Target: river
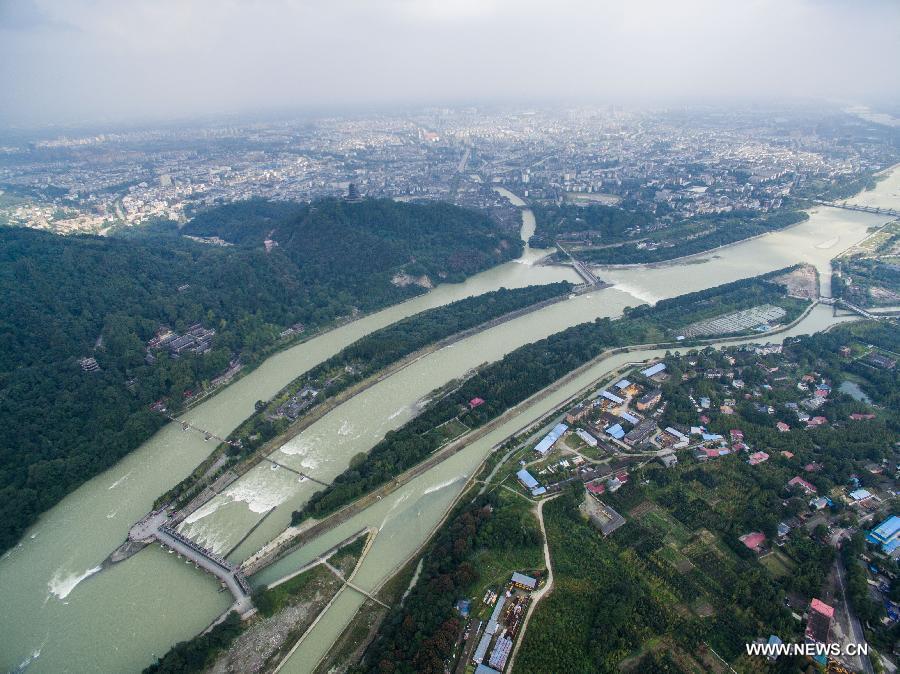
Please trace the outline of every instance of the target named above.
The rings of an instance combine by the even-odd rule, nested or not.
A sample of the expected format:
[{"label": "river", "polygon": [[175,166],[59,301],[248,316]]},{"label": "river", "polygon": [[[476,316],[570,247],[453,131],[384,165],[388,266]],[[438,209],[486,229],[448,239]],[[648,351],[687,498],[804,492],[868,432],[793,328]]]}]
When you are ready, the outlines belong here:
[{"label": "river", "polygon": [[[269,583],[285,575],[365,526],[378,527],[375,540],[354,578],[355,584],[369,591],[377,590],[417,549],[439,522],[472,473],[495,445],[511,434],[539,419],[600,377],[624,365],[664,355],[665,350],[643,350],[610,357],[543,399],[536,405],[513,418],[436,467],[410,482],[383,500],[253,577],[254,584]],[[311,672],[363,603],[362,595],[348,590],[338,598],[280,671],[288,673]],[[818,305],[800,325],[769,340],[776,343],[789,336],[817,331],[844,319],[833,317],[830,307]]]},{"label": "river", "polygon": [[[172,644],[199,631],[230,604],[231,596],[217,591],[217,582],[155,546],[102,573],[90,573],[125,536],[129,525],[147,511],[158,495],[190,472],[213,449],[199,434],[183,432],[172,423],[111,469],[87,483],[46,514],[0,562],[0,589],[7,609],[0,618],[0,669],[14,669],[26,663],[30,671],[133,671],[145,666]],[[599,275],[617,286],[559,303],[496,327],[427,356],[332,411],[275,453],[279,461],[327,479],[341,471],[355,452],[368,450],[384,433],[410,419],[423,395],[475,365],[498,358],[517,346],[598,316],[617,316],[625,306],[684,293],[808,260],[824,271],[831,257],[864,237],[869,226],[884,221],[877,216],[820,207],[801,225],[701,257],[708,262],[633,269],[603,269]],[[419,311],[503,286],[514,287],[575,278],[571,269],[533,265],[544,253],[526,248],[522,258],[477,275],[459,285],[442,285],[420,297],[363,318],[269,358],[263,365],[185,415],[186,420],[224,436],[252,412],[254,401],[269,398],[287,382],[364,334]],[[470,473],[493,444],[526,420],[517,418],[322,538],[260,574],[261,583],[283,574],[364,522],[383,527],[357,578],[363,587],[374,587],[424,540]],[[225,551],[272,505],[280,506],[232,557],[241,559],[284,527],[293,509],[303,504],[312,491],[310,482],[298,483],[292,472],[262,468],[249,473],[183,527]],[[299,672],[318,658],[311,645],[324,650],[352,616],[358,597],[345,592],[317,626],[315,634],[288,663]],[[813,332],[833,322],[830,309],[819,307],[792,332]],[[524,210],[522,234],[526,242],[534,227],[532,212]],[[581,386],[577,383],[544,401],[549,408]],[[618,363],[613,358],[582,378],[585,383]],[[537,408],[523,416],[539,416]],[[629,353],[628,361],[644,357]]]},{"label": "river", "polygon": [[[179,424],[170,424],[113,467],[83,485],[48,512],[25,535],[21,543],[0,558],[0,592],[6,608],[0,616],[0,671],[10,671],[26,665],[30,671],[132,671],[141,669],[176,642],[200,631],[230,604],[231,596],[220,592],[215,580],[154,546],[102,573],[95,573],[102,560],[125,539],[129,526],[149,510],[158,496],[186,476],[215,447],[195,432],[182,432]],[[186,413],[183,418],[224,438],[253,412],[255,400],[268,399],[294,378],[366,334],[421,311],[503,287],[511,288],[563,280],[580,281],[572,269],[534,265],[546,252],[526,249],[520,258],[471,277],[461,284],[443,284],[423,295],[365,317],[272,356],[252,372]],[[523,237],[533,232],[533,221],[523,223]]]}]

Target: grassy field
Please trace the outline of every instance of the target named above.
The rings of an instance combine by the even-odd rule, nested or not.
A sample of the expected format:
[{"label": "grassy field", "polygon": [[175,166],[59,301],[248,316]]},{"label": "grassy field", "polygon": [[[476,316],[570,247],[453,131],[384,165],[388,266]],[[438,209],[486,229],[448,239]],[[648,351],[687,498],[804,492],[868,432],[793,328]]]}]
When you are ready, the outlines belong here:
[{"label": "grassy field", "polygon": [[455,418],[429,431],[426,435],[432,435],[438,438],[440,444],[444,445],[461,436],[471,429],[458,419]]},{"label": "grassy field", "polygon": [[760,562],[776,577],[781,577],[789,575],[796,567],[795,563],[779,551],[777,550],[770,554],[760,558]]}]

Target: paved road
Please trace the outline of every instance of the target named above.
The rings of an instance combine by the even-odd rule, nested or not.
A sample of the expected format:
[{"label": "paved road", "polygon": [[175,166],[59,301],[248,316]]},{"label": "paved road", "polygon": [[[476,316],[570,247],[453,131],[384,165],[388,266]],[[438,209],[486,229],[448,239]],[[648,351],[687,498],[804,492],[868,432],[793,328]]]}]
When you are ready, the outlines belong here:
[{"label": "paved road", "polygon": [[[841,594],[846,620],[850,627],[851,632],[850,636],[853,643],[858,644],[865,644],[866,642],[864,633],[861,624],[855,614],[851,612],[846,596],[844,574],[845,572],[840,554],[838,554],[835,564],[835,569]],[[874,670],[869,657],[861,654],[858,659],[865,674],[874,674]]]},{"label": "paved road", "polygon": [[150,513],[141,520],[132,526],[128,535],[128,539],[132,541],[149,541],[155,538],[160,527],[168,523],[168,515],[165,509]]}]

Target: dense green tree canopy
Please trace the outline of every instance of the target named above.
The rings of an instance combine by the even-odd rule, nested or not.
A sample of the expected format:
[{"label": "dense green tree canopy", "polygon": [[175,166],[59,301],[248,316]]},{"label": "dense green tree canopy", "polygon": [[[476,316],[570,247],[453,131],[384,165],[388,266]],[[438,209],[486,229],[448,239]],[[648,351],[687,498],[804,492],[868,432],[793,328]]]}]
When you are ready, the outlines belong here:
[{"label": "dense green tree canopy", "polygon": [[[421,286],[392,284],[395,273],[428,274],[433,282],[455,281],[520,254],[521,241],[501,233],[485,215],[445,204],[413,205],[378,199],[351,203],[329,200],[308,205],[253,201],[216,208],[199,216],[181,231],[167,224],[119,237],[63,236],[26,229],[0,229],[0,452],[0,550],[12,545],[28,524],[77,485],[111,465],[149,437],[164,420],[147,407],[163,397],[172,410],[222,372],[234,357],[251,366],[278,345],[281,331],[297,322],[314,329],[354,312],[373,310],[425,291]],[[163,324],[181,333],[196,322],[216,331],[208,354],[183,353],[177,361],[162,353],[155,363],[145,363],[145,344]],[[182,235],[219,238],[234,245],[199,244]],[[95,357],[100,371],[82,372],[78,358]]]}]

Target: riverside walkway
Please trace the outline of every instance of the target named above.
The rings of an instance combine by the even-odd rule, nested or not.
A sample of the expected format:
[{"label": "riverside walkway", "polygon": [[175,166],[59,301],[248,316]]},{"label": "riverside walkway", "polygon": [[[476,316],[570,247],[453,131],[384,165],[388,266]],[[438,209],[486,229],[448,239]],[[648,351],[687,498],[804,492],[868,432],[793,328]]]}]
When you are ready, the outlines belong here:
[{"label": "riverside walkway", "polygon": [[572,266],[576,272],[583,280],[587,287],[605,286],[604,282],[597,278],[584,263],[576,258],[557,241],[556,247],[568,256]]}]

